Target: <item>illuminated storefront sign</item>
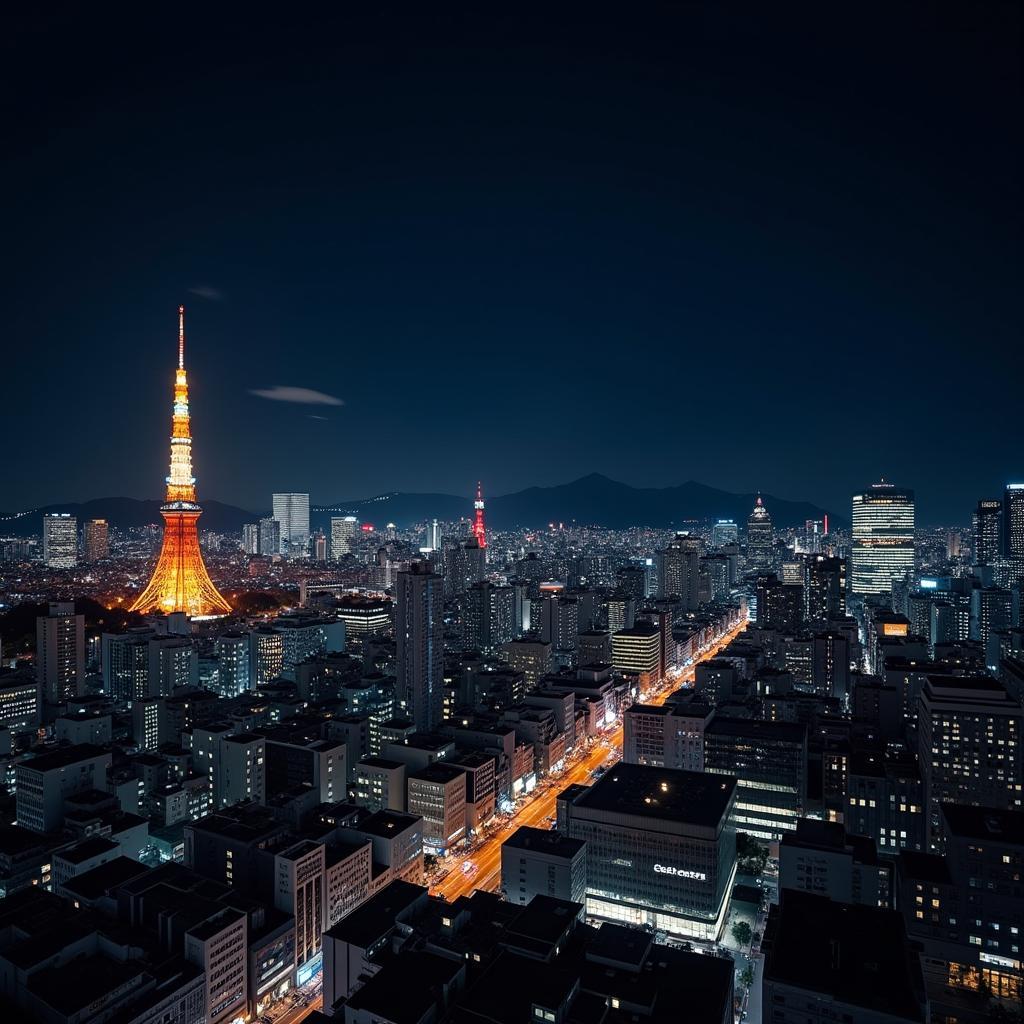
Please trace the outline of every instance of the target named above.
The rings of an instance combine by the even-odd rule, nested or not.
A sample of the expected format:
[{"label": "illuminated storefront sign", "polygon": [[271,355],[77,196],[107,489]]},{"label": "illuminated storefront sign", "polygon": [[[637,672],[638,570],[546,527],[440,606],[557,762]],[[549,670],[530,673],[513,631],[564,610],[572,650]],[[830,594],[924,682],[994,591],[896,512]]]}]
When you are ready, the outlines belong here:
[{"label": "illuminated storefront sign", "polygon": [[299,968],[297,974],[297,984],[300,988],[309,981],[320,971],[322,964],[322,954],[318,953]]},{"label": "illuminated storefront sign", "polygon": [[703,872],[677,868],[673,866],[666,866],[656,863],[653,869],[655,873],[703,881],[707,881],[707,875]]}]

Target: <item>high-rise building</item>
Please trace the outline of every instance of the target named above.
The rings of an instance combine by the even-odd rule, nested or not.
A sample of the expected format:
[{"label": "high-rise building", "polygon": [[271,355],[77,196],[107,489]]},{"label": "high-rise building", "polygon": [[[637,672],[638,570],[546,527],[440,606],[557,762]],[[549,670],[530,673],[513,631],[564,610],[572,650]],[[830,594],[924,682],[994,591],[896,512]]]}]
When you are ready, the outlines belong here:
[{"label": "high-rise building", "polygon": [[1014,582],[1023,580],[1018,563],[1024,563],[1024,483],[1011,483],[1006,486],[1003,503],[1004,515],[1003,543],[1006,556],[1013,562],[1018,564]]},{"label": "high-rise building", "polygon": [[328,541],[326,536],[322,531],[318,531],[312,538],[312,556],[315,561],[322,562],[327,561],[328,553]]},{"label": "high-rise building", "polygon": [[48,513],[43,516],[43,557],[45,565],[49,568],[69,568],[77,565],[77,519],[68,513]]},{"label": "high-rise building", "polygon": [[405,705],[406,713],[418,730],[427,731],[439,725],[443,717],[444,682],[443,675],[443,621],[444,607],[443,584],[441,577],[433,571],[430,561],[414,561],[408,571],[399,572],[396,587],[396,694]]},{"label": "high-rise building", "polygon": [[1000,655],[999,632],[1014,625],[1014,592],[1008,589],[996,587],[984,587],[973,591],[972,596],[974,611],[972,618],[976,624],[976,639],[980,641],[985,654],[985,664],[994,671],[999,667]]},{"label": "high-rise building", "polygon": [[662,662],[662,632],[658,625],[647,622],[638,622],[630,629],[624,629],[612,634],[612,663],[615,668],[624,673],[634,674],[639,677],[641,687],[659,681]]},{"label": "high-rise building", "polygon": [[272,497],[272,515],[280,524],[280,536],[281,552],[290,555],[305,554],[310,534],[310,505],[308,493],[274,493]]},{"label": "high-rise building", "polygon": [[258,554],[270,556],[280,554],[281,548],[281,523],[276,519],[272,517],[261,519],[258,524]]},{"label": "high-rise building", "polygon": [[175,376],[170,463],[170,471],[166,481],[165,502],[161,509],[165,527],[161,552],[148,585],[131,607],[131,611],[168,613],[178,611],[197,617],[229,613],[232,607],[219,592],[209,577],[199,545],[197,522],[202,510],[197,501],[195,478],[192,473],[190,421],[187,378],[184,363],[184,306],[179,306],[178,339],[178,363]]},{"label": "high-rise building", "polygon": [[686,533],[678,533],[665,549],[657,552],[658,586],[658,596],[663,598],[676,597],[680,598],[680,611],[697,611],[701,544],[699,539]]},{"label": "high-rise building", "polygon": [[550,672],[552,667],[552,648],[550,643],[538,639],[522,638],[511,642],[505,645],[505,659],[513,670],[523,673],[527,692],[535,689],[543,676]]},{"label": "high-rise building", "polygon": [[73,602],[50,603],[48,615],[38,617],[36,621],[37,651],[37,675],[44,700],[52,704],[60,704],[81,694],[85,678],[84,615],[75,615]]},{"label": "high-rise building", "polygon": [[258,523],[248,523],[242,525],[242,549],[248,555],[255,555],[259,554],[259,534],[260,528]]},{"label": "high-rise building", "polygon": [[281,675],[284,658],[284,638],[283,633],[269,627],[261,627],[249,633],[250,653],[250,680],[253,688],[258,688],[275,680]]},{"label": "high-rise building", "polygon": [[198,684],[198,651],[190,637],[176,636],[157,636],[148,640],[148,697],[170,696],[176,688],[195,688]]},{"label": "high-rise building", "polygon": [[495,654],[514,637],[514,590],[507,586],[497,586],[485,580],[471,586],[466,595],[466,638],[469,647],[487,654]]},{"label": "high-rise building", "polygon": [[772,567],[774,556],[774,533],[771,517],[764,505],[760,494],[758,494],[752,511],[747,520],[747,559],[748,569],[767,569]]},{"label": "high-rise building", "polygon": [[125,633],[104,633],[102,637],[102,652],[101,657],[104,693],[115,700],[129,702],[149,696],[149,639],[154,636],[154,630],[147,627],[140,627]]},{"label": "high-rise building", "polygon": [[997,499],[982,499],[978,501],[973,517],[974,564],[984,566],[990,565],[999,560],[1003,553],[1003,528],[1004,524],[1003,503]]},{"label": "high-rise building", "polygon": [[449,596],[458,596],[465,593],[472,584],[484,579],[486,571],[485,549],[480,546],[475,535],[445,548],[444,556],[444,577],[445,593]]},{"label": "high-rise building", "polygon": [[918,754],[926,813],[926,833],[930,848],[941,851],[944,841],[941,806],[944,802],[1018,811],[1022,809],[1022,785],[1021,734],[1024,719],[1020,702],[1010,697],[1003,685],[990,677],[961,677],[929,675],[919,694],[917,712]]},{"label": "high-rise building", "polygon": [[810,622],[825,622],[831,619],[844,618],[846,613],[847,573],[847,563],[845,559],[818,555],[810,558],[806,567],[805,606],[805,617]]},{"label": "high-rise building", "polygon": [[719,548],[732,544],[738,543],[738,527],[734,520],[730,519],[719,519],[712,528],[712,544],[714,548]]},{"label": "high-rise building", "polygon": [[330,524],[331,529],[330,538],[330,556],[335,562],[351,552],[351,546],[358,530],[358,519],[354,516],[346,516],[344,517],[331,517]]},{"label": "high-rise building", "polygon": [[883,480],[852,498],[851,593],[863,595],[891,594],[893,583],[903,582],[913,571],[915,563],[914,535],[915,523],[914,491],[896,487]]},{"label": "high-rise building", "polygon": [[804,603],[804,592],[802,586],[782,583],[776,576],[771,574],[758,577],[756,592],[757,598],[756,621],[760,628],[784,631],[793,631],[797,630],[803,617]]},{"label": "high-rise building", "polygon": [[228,632],[219,636],[214,645],[218,660],[218,691],[222,696],[231,697],[236,696],[251,689],[250,639],[247,634],[240,632]]},{"label": "high-rise building", "polygon": [[84,526],[84,557],[86,562],[94,563],[109,557],[109,535],[108,524],[105,519],[94,519],[86,522]]},{"label": "high-rise building", "polygon": [[425,547],[431,551],[437,551],[441,549],[441,528],[437,519],[433,519],[427,526]]}]

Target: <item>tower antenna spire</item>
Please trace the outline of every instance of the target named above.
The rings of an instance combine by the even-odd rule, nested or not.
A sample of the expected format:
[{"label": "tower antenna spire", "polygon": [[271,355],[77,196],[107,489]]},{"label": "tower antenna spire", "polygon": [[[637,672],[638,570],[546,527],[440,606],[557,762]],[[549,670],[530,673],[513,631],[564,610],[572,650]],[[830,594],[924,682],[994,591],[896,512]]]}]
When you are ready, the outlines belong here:
[{"label": "tower antenna spire", "polygon": [[178,369],[184,369],[184,314],[185,310],[184,305],[179,304],[178,317],[179,321],[178,328]]}]

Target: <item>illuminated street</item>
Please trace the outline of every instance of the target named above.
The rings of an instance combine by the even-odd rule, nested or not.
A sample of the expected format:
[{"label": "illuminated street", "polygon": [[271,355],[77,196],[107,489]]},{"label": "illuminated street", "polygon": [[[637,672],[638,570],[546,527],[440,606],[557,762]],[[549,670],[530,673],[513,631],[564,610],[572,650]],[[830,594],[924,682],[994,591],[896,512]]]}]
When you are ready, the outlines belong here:
[{"label": "illuminated street", "polygon": [[[557,777],[545,779],[530,798],[518,808],[513,818],[492,828],[472,852],[451,858],[448,873],[431,884],[431,892],[452,901],[477,889],[495,892],[501,885],[501,845],[520,826],[553,827],[558,793],[571,784],[587,783],[597,768],[622,756],[623,728],[621,724],[583,748],[583,756],[573,759]],[[644,703],[662,704],[676,688],[694,679],[694,666],[692,665],[659,688],[643,695]],[[747,626],[745,621],[727,633],[713,646],[703,653],[694,664],[714,657]]]}]

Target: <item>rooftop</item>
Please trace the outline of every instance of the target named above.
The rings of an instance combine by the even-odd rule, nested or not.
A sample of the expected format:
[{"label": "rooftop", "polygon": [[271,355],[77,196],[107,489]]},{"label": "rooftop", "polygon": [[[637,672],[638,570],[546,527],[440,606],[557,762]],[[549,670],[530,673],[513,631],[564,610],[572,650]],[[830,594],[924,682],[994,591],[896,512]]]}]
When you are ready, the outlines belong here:
[{"label": "rooftop", "polygon": [[67,747],[59,748],[50,752],[18,762],[18,767],[28,768],[35,771],[44,772],[64,768],[83,761],[104,756],[110,758],[110,753],[99,746],[92,744],[76,744]]},{"label": "rooftop", "polygon": [[949,834],[954,837],[985,840],[1020,845],[1024,844],[1024,813],[1010,810],[943,803],[941,808]]},{"label": "rooftop", "polygon": [[655,818],[713,827],[722,822],[736,787],[736,780],[732,776],[620,763],[608,770],[602,777],[573,800],[573,807]]},{"label": "rooftop", "polygon": [[936,884],[952,884],[952,878],[947,861],[943,856],[904,850],[899,853],[898,869],[899,873],[903,878]]},{"label": "rooftop", "polygon": [[706,730],[707,735],[716,735],[737,736],[774,742],[805,743],[807,739],[807,727],[803,724],[789,722],[736,718],[723,716],[714,718]]},{"label": "rooftop", "polygon": [[555,830],[548,830],[521,825],[501,846],[511,849],[531,850],[569,859],[575,857],[586,845],[584,841],[571,838]]},{"label": "rooftop", "polygon": [[465,776],[465,770],[454,765],[442,761],[433,763],[417,771],[410,773],[408,777],[410,781],[417,780],[441,783],[448,783],[461,776]]},{"label": "rooftop", "polygon": [[63,860],[73,864],[79,864],[95,857],[118,849],[118,844],[100,836],[93,836],[71,846],[59,852],[56,856]]},{"label": "rooftop", "polygon": [[132,981],[137,987],[146,971],[137,960],[120,961],[100,955],[79,956],[60,966],[45,968],[30,975],[29,988],[41,1001],[65,1016],[73,1016]]},{"label": "rooftop", "polygon": [[399,880],[392,882],[377,894],[360,905],[326,933],[336,940],[347,942],[358,948],[367,949],[389,933],[401,917],[418,903],[427,899],[427,888],[407,882]]},{"label": "rooftop", "polygon": [[908,945],[902,918],[897,912],[835,902],[826,898],[801,892],[787,892],[783,906],[772,905],[764,941],[765,960],[764,983],[776,982],[827,995],[835,1001],[912,1021],[925,1021],[925,996],[919,961]]},{"label": "rooftop", "polygon": [[140,863],[127,857],[119,856],[108,862],[71,878],[63,884],[64,891],[71,896],[77,896],[87,901],[91,901],[102,896],[111,889],[146,873],[150,870]]},{"label": "rooftop", "polygon": [[369,980],[349,998],[347,1006],[355,1010],[365,1010],[375,1019],[387,1021],[393,1024],[418,1024],[437,1002],[440,990],[447,988],[464,969],[463,964],[448,957],[426,952],[411,952],[404,954]]},{"label": "rooftop", "polygon": [[421,821],[420,816],[394,810],[382,809],[366,818],[356,826],[359,832],[381,838],[387,838],[398,834]]},{"label": "rooftop", "polygon": [[356,766],[363,765],[388,770],[392,770],[406,767],[406,765],[402,762],[376,756],[367,756],[359,759]]}]

